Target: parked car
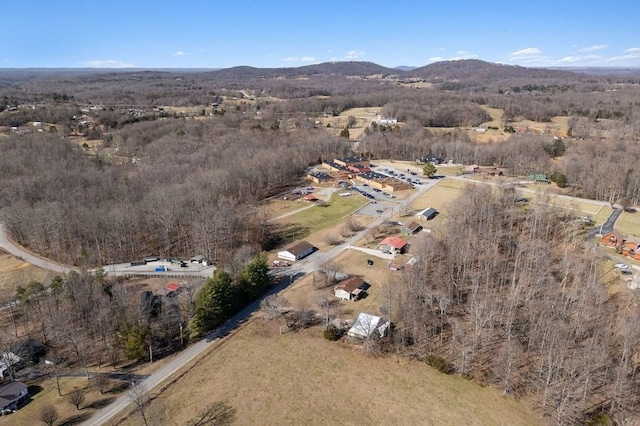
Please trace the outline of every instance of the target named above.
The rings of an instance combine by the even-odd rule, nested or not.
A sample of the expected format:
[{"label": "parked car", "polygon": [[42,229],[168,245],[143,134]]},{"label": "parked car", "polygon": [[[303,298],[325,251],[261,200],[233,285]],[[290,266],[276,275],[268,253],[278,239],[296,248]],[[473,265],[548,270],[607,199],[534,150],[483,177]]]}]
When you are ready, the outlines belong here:
[{"label": "parked car", "polygon": [[627,269],[622,269],[621,272],[623,275],[631,275],[634,273],[631,270]]},{"label": "parked car", "polygon": [[616,268],[623,269],[625,270],[629,268],[630,267],[626,264],[622,263],[618,263],[613,266]]}]

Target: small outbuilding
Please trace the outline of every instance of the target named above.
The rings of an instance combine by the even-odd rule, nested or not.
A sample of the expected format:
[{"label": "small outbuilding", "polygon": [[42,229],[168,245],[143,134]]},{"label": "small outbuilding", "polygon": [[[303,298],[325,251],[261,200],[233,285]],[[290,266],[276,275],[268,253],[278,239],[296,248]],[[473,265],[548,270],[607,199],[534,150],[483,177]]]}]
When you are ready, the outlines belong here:
[{"label": "small outbuilding", "polygon": [[436,209],[431,207],[428,207],[416,214],[416,218],[420,219],[421,220],[430,220],[434,218],[438,215],[438,213]]},{"label": "small outbuilding", "polygon": [[278,252],[278,258],[290,261],[296,261],[302,259],[307,256],[313,253],[316,249],[314,246],[306,241],[300,241],[290,246],[283,250]]},{"label": "small outbuilding", "polygon": [[401,233],[404,235],[411,235],[415,234],[419,232],[423,229],[422,225],[421,225],[415,221],[403,226],[401,229]]},{"label": "small outbuilding", "polygon": [[377,332],[380,337],[384,337],[386,334],[390,326],[389,322],[382,323],[382,319],[380,317],[366,313],[360,313],[353,325],[349,330],[347,334],[351,337],[366,338],[370,338]]}]

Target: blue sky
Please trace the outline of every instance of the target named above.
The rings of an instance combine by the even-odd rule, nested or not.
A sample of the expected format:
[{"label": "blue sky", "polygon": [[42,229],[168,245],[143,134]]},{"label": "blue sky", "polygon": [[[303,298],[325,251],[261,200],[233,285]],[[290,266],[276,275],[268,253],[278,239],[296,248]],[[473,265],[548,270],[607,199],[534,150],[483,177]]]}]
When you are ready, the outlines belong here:
[{"label": "blue sky", "polygon": [[40,67],[224,68],[239,65],[262,67],[292,67],[332,61],[369,61],[390,67],[402,65],[420,66],[440,60],[474,58],[494,62],[527,66],[577,66],[640,67],[640,33],[637,20],[640,15],[640,2],[629,0],[613,0],[605,2],[567,0],[514,2],[490,0],[412,1],[398,2],[331,0],[313,2],[302,0],[263,1],[171,0],[85,0],[3,0],[2,41],[0,45],[0,68]]}]

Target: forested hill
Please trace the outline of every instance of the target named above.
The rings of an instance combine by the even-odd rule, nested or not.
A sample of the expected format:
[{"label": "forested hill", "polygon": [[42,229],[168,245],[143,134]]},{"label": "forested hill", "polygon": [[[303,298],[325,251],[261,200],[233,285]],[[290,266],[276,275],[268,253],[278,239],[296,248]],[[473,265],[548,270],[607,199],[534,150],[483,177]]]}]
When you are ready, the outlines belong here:
[{"label": "forested hill", "polygon": [[407,73],[407,75],[415,78],[419,78],[435,82],[460,81],[478,81],[482,80],[488,82],[509,79],[527,79],[531,80],[540,79],[556,79],[566,81],[577,80],[582,77],[575,73],[569,71],[540,68],[530,68],[512,65],[508,65],[491,63],[479,60],[458,60],[456,61],[446,61],[433,63],[413,70]]},{"label": "forested hill", "polygon": [[371,62],[353,61],[348,62],[329,62],[299,67],[279,68],[256,68],[248,66],[240,66],[222,69],[209,73],[213,77],[224,79],[232,78],[239,79],[274,78],[282,77],[289,78],[322,75],[353,76],[361,76],[397,74],[402,74],[403,72],[398,70],[381,66]]}]

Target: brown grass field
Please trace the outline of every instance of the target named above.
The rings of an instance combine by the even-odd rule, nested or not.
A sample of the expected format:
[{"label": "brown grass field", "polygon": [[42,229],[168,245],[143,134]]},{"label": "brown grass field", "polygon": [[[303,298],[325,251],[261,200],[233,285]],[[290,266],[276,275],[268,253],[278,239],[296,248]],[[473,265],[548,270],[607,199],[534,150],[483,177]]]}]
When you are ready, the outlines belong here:
[{"label": "brown grass field", "polygon": [[35,267],[1,250],[0,251],[0,297],[7,297],[15,295],[16,286],[26,286],[29,282],[34,280],[42,282],[46,284],[53,276],[51,273]]},{"label": "brown grass field", "polygon": [[[461,128],[457,127],[449,128],[442,128],[428,127],[429,130],[435,133],[451,132],[460,129],[464,131],[473,140],[480,143],[501,142],[509,138],[510,134],[504,132],[503,109],[493,108],[483,105],[482,108],[490,114],[491,120],[483,123],[478,127],[483,127],[487,130],[481,133],[469,128]],[[566,136],[568,129],[568,117],[564,116],[556,116],[551,119],[551,122],[547,123],[537,122],[529,120],[519,120],[507,123],[514,127],[529,128],[531,132],[543,132],[547,134],[562,136]],[[497,127],[498,130],[489,129],[488,127]]]},{"label": "brown grass field", "polygon": [[[396,357],[368,357],[358,348],[342,342],[328,342],[321,337],[321,328],[316,328],[279,335],[277,324],[265,320],[252,319],[235,336],[207,355],[198,365],[154,399],[149,410],[157,424],[185,424],[196,416],[208,403],[225,400],[237,410],[236,424],[241,425],[337,425],[387,424],[410,425],[538,425],[542,421],[527,405],[501,395],[499,391],[474,384],[459,377],[443,375],[423,363]],[[139,416],[133,415],[122,424],[132,426],[141,424]]]}]

